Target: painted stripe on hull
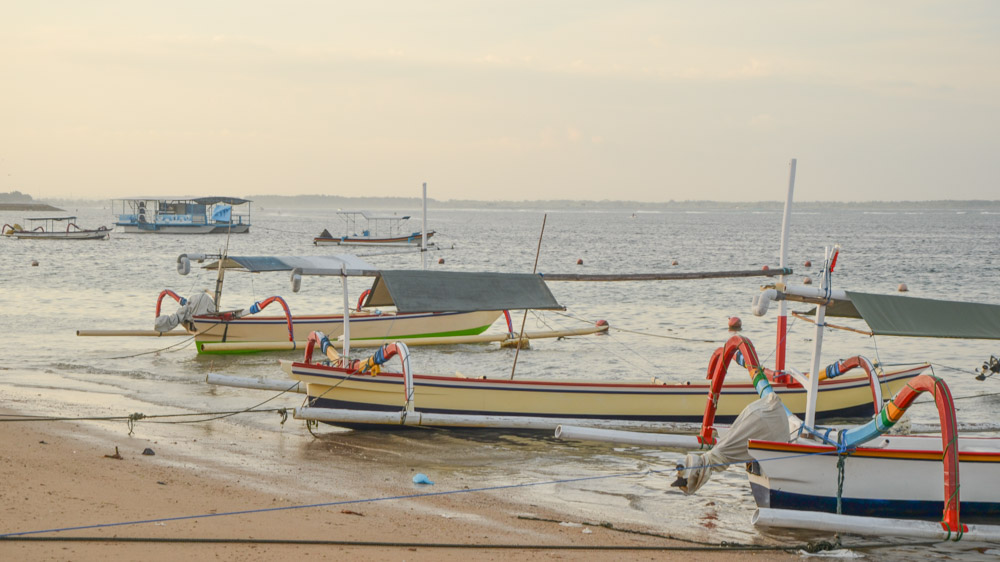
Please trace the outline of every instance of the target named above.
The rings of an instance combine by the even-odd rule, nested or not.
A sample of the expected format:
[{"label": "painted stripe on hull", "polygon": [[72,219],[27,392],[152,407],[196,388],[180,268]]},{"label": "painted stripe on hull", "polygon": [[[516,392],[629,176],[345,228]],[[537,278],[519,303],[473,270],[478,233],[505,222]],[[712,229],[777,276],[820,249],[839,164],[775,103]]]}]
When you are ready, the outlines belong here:
[{"label": "painted stripe on hull", "polygon": [[[940,520],[943,509],[943,501],[915,500],[898,500],[841,498],[842,514],[847,515],[930,520]],[[770,508],[836,513],[836,498],[769,490],[760,484],[751,481],[751,486],[755,499],[760,495],[767,495]],[[961,522],[966,523],[983,522],[1000,518],[1000,504],[995,503],[964,500],[961,503]]]},{"label": "painted stripe on hull", "polygon": [[[499,318],[501,311],[479,311],[466,313],[449,312],[435,313],[366,315],[351,318],[351,339],[355,340],[476,335],[483,333]],[[200,316],[193,319],[195,330],[201,334],[195,338],[201,353],[201,344],[211,342],[271,342],[288,340],[287,324],[284,317],[249,317],[227,322],[212,317]],[[343,333],[342,315],[321,316],[293,316],[293,329],[297,338],[303,339],[312,331],[322,331],[333,340]]]}]

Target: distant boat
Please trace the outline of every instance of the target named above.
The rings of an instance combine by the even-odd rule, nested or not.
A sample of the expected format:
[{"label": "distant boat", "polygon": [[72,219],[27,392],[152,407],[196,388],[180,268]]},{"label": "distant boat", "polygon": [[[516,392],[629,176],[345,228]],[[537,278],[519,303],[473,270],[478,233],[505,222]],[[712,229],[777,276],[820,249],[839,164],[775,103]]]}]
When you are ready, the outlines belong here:
[{"label": "distant boat", "polygon": [[82,229],[75,224],[77,217],[73,216],[63,216],[59,217],[47,217],[25,218],[26,228],[18,224],[11,225],[5,224],[2,229],[4,236],[11,236],[18,239],[54,239],[87,240],[104,239],[109,238],[111,230],[103,225],[97,229]]},{"label": "distant boat", "polygon": [[[231,197],[210,197],[188,198],[147,197],[142,198],[117,199],[112,201],[113,210],[119,209],[115,226],[125,233],[194,234],[227,233],[248,233],[250,226],[250,200]],[[233,208],[246,205],[246,213],[237,213]]]},{"label": "distant boat", "polygon": [[[321,234],[313,239],[314,245],[348,245],[371,246],[398,246],[413,247],[420,246],[422,239],[422,232],[408,232],[404,230],[405,222],[410,219],[409,215],[374,214],[367,211],[338,211],[337,213],[345,222],[345,234],[341,236],[335,236],[325,229]],[[435,231],[428,231],[425,236],[428,240],[434,235]]]}]

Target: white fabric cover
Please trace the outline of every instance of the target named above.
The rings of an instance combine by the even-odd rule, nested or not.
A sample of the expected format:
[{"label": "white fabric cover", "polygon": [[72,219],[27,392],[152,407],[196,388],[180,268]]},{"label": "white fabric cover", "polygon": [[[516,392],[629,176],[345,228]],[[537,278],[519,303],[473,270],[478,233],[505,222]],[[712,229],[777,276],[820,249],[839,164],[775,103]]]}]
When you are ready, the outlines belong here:
[{"label": "white fabric cover", "polygon": [[208,314],[216,312],[215,302],[212,296],[206,292],[202,292],[189,297],[186,304],[179,307],[174,314],[165,314],[158,316],[155,320],[154,330],[162,333],[170,331],[179,325],[190,321],[193,316]]},{"label": "white fabric cover", "polygon": [[688,453],[683,464],[684,468],[680,474],[681,479],[686,479],[686,484],[677,486],[686,494],[693,494],[708,481],[713,471],[721,471],[729,467],[728,463],[753,460],[747,449],[747,442],[752,439],[787,442],[790,436],[789,420],[780,399],[774,392],[763,398],[759,399],[748,405],[735,420],[730,430],[721,437],[715,447],[705,453]]}]

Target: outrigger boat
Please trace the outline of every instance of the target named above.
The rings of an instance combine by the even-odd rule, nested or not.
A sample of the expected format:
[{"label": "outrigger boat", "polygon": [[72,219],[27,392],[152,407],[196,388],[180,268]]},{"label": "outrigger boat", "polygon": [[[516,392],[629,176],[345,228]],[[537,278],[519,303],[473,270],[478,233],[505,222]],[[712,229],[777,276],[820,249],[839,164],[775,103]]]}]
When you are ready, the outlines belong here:
[{"label": "outrigger boat", "polygon": [[[815,304],[815,333],[812,363],[814,376],[787,368],[773,371],[763,368],[749,339],[735,335],[713,354],[708,373],[712,383],[698,435],[611,432],[568,426],[557,428],[556,437],[711,450],[687,455],[674,486],[692,494],[707,481],[711,473],[733,464],[746,465],[756,509],[754,524],[881,536],[903,536],[936,540],[1000,540],[1000,504],[1000,437],[960,437],[953,399],[945,381],[929,373],[913,377],[883,405],[884,385],[874,383],[882,367],[858,356],[819,370],[827,314],[864,319],[874,335],[978,339],[1000,339],[1000,306],[833,290],[831,280],[840,248],[827,251],[821,288],[791,287],[781,282],[767,287],[754,299],[754,314],[764,315],[772,302],[797,301]],[[859,365],[871,376],[873,418],[861,425],[820,426],[823,378]],[[728,367],[734,360],[747,368],[760,399],[746,409],[724,434],[713,427],[729,398],[723,391]],[[939,413],[941,436],[888,435],[890,431],[922,392],[932,395]],[[807,392],[804,418],[782,397],[774,375],[796,379]],[[790,182],[782,249],[783,260],[792,187]],[[779,321],[779,348],[785,340],[785,324]],[[970,499],[960,503],[960,490]],[[977,523],[962,521],[960,514]]]},{"label": "outrigger boat", "polygon": [[[250,226],[250,207],[251,201],[239,198],[214,196],[193,198],[155,197],[120,199],[112,200],[112,207],[119,210],[115,226],[121,231],[127,233],[189,234],[205,234],[216,233],[227,234],[248,233]],[[246,212],[237,213],[235,207],[246,206]]]},{"label": "outrigger boat", "polygon": [[10,236],[19,239],[50,239],[73,240],[96,240],[109,238],[111,230],[103,226],[96,229],[83,229],[74,224],[78,217],[72,216],[61,216],[59,217],[49,217],[25,218],[27,227],[23,227],[19,224],[5,224],[0,231],[6,236]]},{"label": "outrigger boat", "polygon": [[405,230],[405,222],[411,218],[408,214],[404,216],[372,213],[368,211],[338,211],[337,213],[345,223],[345,234],[341,236],[335,236],[325,229],[321,234],[313,239],[313,243],[318,246],[333,245],[418,247],[425,239],[429,239],[436,233],[432,230],[426,232],[426,237],[419,231],[410,232]]},{"label": "outrigger boat", "polygon": [[[303,361],[282,361],[282,367],[307,395],[306,406],[296,410],[295,417],[347,426],[357,425],[519,428],[551,430],[563,423],[602,427],[664,428],[701,420],[700,406],[709,384],[669,384],[658,380],[625,382],[488,379],[471,377],[412,374],[407,345],[401,342],[386,344],[365,361],[348,360],[353,330],[343,340],[344,354],[338,354],[329,335],[310,333]],[[307,275],[376,276],[367,306],[394,306],[401,314],[440,309],[468,312],[499,309],[562,310],[551,294],[541,275],[418,271],[366,271],[337,268],[299,269],[292,277]],[[871,392],[867,375],[848,375],[823,382],[820,416],[828,417],[857,416],[870,408]],[[758,397],[752,384],[726,385],[720,419],[734,419],[741,409]],[[880,389],[893,393],[928,366],[923,364],[877,375]],[[806,390],[794,381],[774,382],[775,388],[801,413],[806,409]],[[287,389],[292,385],[282,381],[248,381],[214,376],[209,382],[254,388]],[[394,357],[403,367],[393,373],[381,366]],[[317,348],[324,354],[321,361],[312,360]]]},{"label": "outrigger boat", "polygon": [[[238,271],[254,273],[297,270],[312,271],[339,271],[345,268],[375,272],[376,267],[357,257],[350,255],[296,257],[228,256],[197,254],[183,254],[177,259],[179,273],[189,274],[191,261],[217,260],[205,268],[216,269],[223,264],[218,277],[215,296],[202,292],[185,299],[170,289],[161,291],[156,302],[156,328],[152,331],[77,330],[77,336],[175,335],[194,336],[198,353],[242,353],[304,349],[308,332],[319,330],[335,339],[345,333],[345,314],[351,326],[350,338],[358,345],[378,345],[399,339],[417,344],[463,343],[482,334],[506,311],[501,310],[406,312],[364,304],[369,291],[362,294],[355,309],[341,314],[315,315],[293,315],[286,301],[281,296],[273,296],[256,302],[246,308],[224,311],[218,309],[224,271]],[[175,314],[161,314],[162,302],[167,296],[182,305]],[[270,305],[275,303],[281,307],[283,314],[276,316],[258,314]],[[425,287],[429,291],[436,291],[436,287]],[[606,328],[597,327],[592,333]]]}]

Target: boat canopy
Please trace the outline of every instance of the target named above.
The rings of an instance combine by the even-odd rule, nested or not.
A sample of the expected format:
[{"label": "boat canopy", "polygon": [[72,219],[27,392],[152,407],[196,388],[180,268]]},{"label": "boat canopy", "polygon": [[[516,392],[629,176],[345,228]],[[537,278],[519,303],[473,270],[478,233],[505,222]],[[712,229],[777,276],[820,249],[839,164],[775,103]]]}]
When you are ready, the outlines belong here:
[{"label": "boat canopy", "polygon": [[[297,269],[301,275],[341,275],[345,273],[352,276],[376,276],[377,268],[357,256],[346,254],[339,255],[313,256],[228,256],[225,260],[223,267],[227,269],[240,269],[250,272],[292,271]],[[220,266],[218,261],[205,265],[205,269],[216,269]],[[197,259],[198,256],[188,254],[189,259]]]},{"label": "boat canopy", "polygon": [[826,309],[826,316],[860,318],[866,322],[874,335],[974,339],[1000,339],[1000,305],[940,300],[892,295],[885,295],[846,291],[849,300],[838,300]]},{"label": "boat canopy", "polygon": [[156,201],[189,202],[204,205],[213,205],[223,203],[234,205],[240,205],[251,202],[251,200],[233,197],[218,196],[200,197],[188,197],[166,196],[157,197],[155,196],[147,196],[143,197],[134,197],[115,199],[119,201]]},{"label": "boat canopy", "polygon": [[364,306],[395,306],[400,313],[444,311],[464,312],[518,309],[536,309],[563,310],[551,293],[541,276],[534,274],[408,270],[380,271]]},{"label": "boat canopy", "polygon": [[[448,312],[465,312],[522,309],[559,310],[564,309],[555,299],[542,277],[537,274],[411,270],[381,270],[354,255],[342,254],[329,256],[229,256],[222,262],[225,269],[236,269],[251,272],[291,271],[300,275],[325,276],[367,276],[376,278],[364,304],[365,307],[392,306],[402,313]],[[193,254],[182,254],[177,261],[194,261],[221,257]],[[203,267],[217,270],[221,261],[216,261]]]}]

